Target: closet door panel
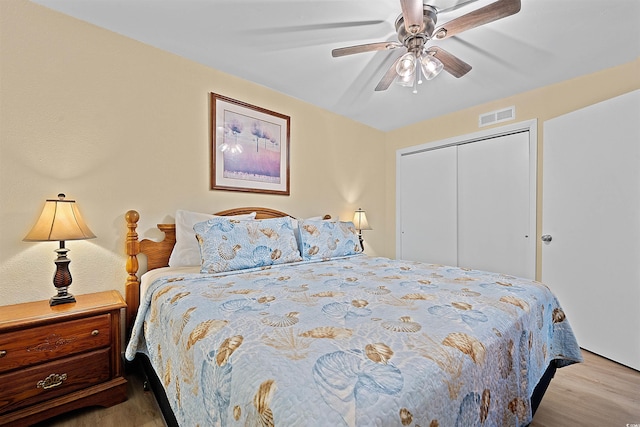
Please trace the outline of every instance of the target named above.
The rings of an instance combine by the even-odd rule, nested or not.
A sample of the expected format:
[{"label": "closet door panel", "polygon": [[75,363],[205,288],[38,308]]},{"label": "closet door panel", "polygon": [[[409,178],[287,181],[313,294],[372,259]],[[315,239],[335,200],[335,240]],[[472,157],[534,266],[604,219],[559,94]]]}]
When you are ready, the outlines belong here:
[{"label": "closet door panel", "polygon": [[522,277],[535,278],[534,266],[528,253],[531,239],[530,226],[529,132],[522,132],[458,146],[458,266],[504,273]]},{"label": "closet door panel", "polygon": [[456,221],[457,213],[456,180],[457,169],[456,164],[456,146],[451,146],[402,156],[398,164],[398,173],[401,184],[398,189],[400,206],[401,252],[398,257],[403,259],[450,265],[457,265],[457,226]]}]

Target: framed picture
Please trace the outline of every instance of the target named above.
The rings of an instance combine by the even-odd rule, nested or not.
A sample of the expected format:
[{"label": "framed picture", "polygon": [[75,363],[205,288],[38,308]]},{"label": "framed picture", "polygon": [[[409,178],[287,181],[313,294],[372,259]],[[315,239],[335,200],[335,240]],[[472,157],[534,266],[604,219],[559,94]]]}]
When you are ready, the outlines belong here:
[{"label": "framed picture", "polygon": [[290,195],[289,158],[290,117],[285,115],[216,94],[211,92],[211,189],[287,195]]}]

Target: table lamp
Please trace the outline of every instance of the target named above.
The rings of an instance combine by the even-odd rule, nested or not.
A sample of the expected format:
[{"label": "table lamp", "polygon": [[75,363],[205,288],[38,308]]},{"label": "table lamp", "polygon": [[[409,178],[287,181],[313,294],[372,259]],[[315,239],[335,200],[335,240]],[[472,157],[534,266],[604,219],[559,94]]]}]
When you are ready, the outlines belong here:
[{"label": "table lamp", "polygon": [[358,232],[359,239],[362,250],[364,251],[364,247],[362,235],[362,230],[373,230],[368,223],[365,211],[359,208],[355,212],[353,220],[355,227]]},{"label": "table lamp", "polygon": [[71,284],[72,278],[69,269],[70,260],[66,255],[69,250],[65,246],[65,240],[82,240],[96,237],[87,226],[79,212],[78,206],[75,201],[65,199],[65,195],[60,193],[57,199],[47,199],[39,219],[23,240],[28,241],[59,241],[59,248],[55,250],[57,257],[55,261],[56,267],[53,283],[58,293],[50,299],[50,306],[75,302],[74,296],[68,292],[68,288]]}]

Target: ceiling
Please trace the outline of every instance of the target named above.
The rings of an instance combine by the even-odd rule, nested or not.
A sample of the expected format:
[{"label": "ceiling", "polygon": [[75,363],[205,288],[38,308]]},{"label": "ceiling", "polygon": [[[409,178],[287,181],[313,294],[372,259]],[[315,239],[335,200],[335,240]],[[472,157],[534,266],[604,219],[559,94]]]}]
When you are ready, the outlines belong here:
[{"label": "ceiling", "polygon": [[[472,29],[452,38],[429,44],[441,47],[474,67],[468,74],[457,79],[445,72],[421,85],[416,95],[410,89],[394,84],[385,92],[374,92],[375,86],[401,50],[363,53],[337,58],[332,58],[331,49],[359,44],[392,40],[396,41],[394,23],[400,12],[400,0],[31,0],[37,3],[169,52],[253,82],[384,131],[391,130],[462,109],[633,61],[640,56],[640,0],[522,0],[521,10],[518,14]],[[438,15],[438,25],[491,2],[494,0],[424,0],[439,10],[448,9],[469,2],[456,10]]]}]

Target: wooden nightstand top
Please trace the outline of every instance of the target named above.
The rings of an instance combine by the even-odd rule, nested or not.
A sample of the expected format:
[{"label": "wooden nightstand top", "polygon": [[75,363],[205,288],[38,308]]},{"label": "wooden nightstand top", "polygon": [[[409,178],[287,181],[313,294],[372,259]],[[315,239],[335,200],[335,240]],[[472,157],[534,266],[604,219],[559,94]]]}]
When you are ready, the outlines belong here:
[{"label": "wooden nightstand top", "polygon": [[109,291],[79,295],[75,295],[76,303],[63,304],[51,307],[48,300],[31,302],[5,306],[0,306],[0,331],[4,330],[8,330],[18,326],[23,327],[37,323],[46,323],[50,321],[78,317],[82,317],[88,313],[101,312],[118,309],[126,307],[126,304],[119,292],[113,290]]}]

